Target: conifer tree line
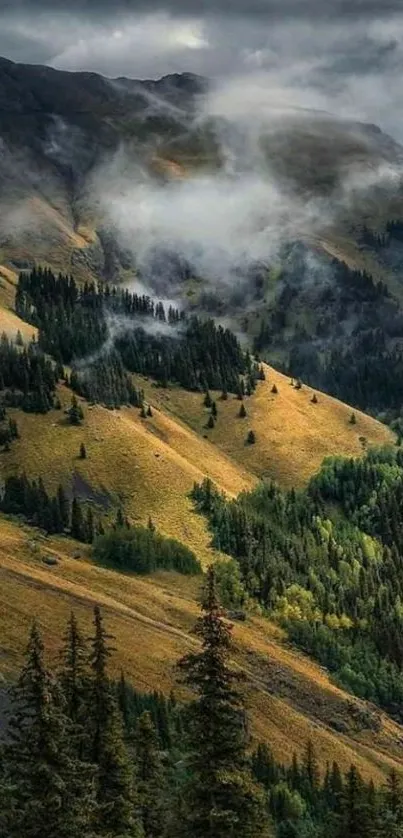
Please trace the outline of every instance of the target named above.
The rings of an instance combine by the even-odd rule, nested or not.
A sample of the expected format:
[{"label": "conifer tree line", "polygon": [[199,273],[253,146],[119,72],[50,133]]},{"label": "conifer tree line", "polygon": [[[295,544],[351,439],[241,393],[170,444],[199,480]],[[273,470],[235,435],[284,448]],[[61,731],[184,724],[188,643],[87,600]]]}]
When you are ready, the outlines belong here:
[{"label": "conifer tree line", "polygon": [[0,511],[6,514],[23,516],[33,526],[39,527],[49,534],[68,534],[81,543],[94,544],[92,554],[97,563],[123,571],[141,574],[150,573],[158,569],[175,570],[186,575],[196,575],[202,573],[200,563],[193,552],[179,541],[164,536],[157,532],[151,520],[147,526],[132,525],[119,507],[116,514],[115,521],[110,523],[94,515],[91,504],[84,504],[75,496],[71,501],[60,483],[55,496],[49,495],[41,478],[30,481],[24,473],[20,476],[13,475],[6,478],[3,491],[0,495]]},{"label": "conifer tree line", "polygon": [[0,406],[20,408],[27,412],[45,413],[55,406],[55,390],[58,380],[65,375],[62,366],[54,363],[44,355],[34,340],[26,347],[22,347],[16,342],[11,341],[4,333],[0,338]]},{"label": "conifer tree line", "polygon": [[208,479],[194,488],[193,495],[198,510],[207,516],[213,533],[213,545],[236,559],[245,595],[254,599],[286,628],[290,639],[328,668],[336,682],[360,697],[379,704],[402,721],[403,695],[403,455],[399,447],[371,450],[361,459],[329,458],[304,491],[284,491],[273,484],[264,484],[232,501],[220,494]]},{"label": "conifer tree line", "polygon": [[[278,294],[268,306],[262,301],[260,330],[254,342],[255,351],[278,367],[278,357],[282,358],[281,368],[286,374],[301,378],[312,387],[331,394],[356,407],[389,421],[399,416],[403,399],[403,310],[399,299],[393,295],[384,282],[378,281],[367,271],[354,270],[340,260],[315,257],[317,276],[311,260],[306,258],[306,249],[301,245],[300,250],[295,246],[292,256],[285,254]],[[374,241],[370,246],[377,250],[377,258],[384,262],[394,252],[402,222],[389,222],[387,231],[380,237],[386,237],[386,246],[379,247]],[[305,310],[310,310],[309,331],[306,326]],[[386,268],[396,269],[396,265],[386,263]]]},{"label": "conifer tree line", "polygon": [[13,515],[22,515],[30,524],[44,530],[49,534],[68,533],[74,538],[81,542],[92,543],[97,532],[103,532],[103,528],[100,522],[95,523],[93,513],[90,504],[85,510],[79,499],[75,497],[70,501],[61,483],[54,496],[49,495],[41,478],[30,481],[25,473],[20,476],[14,474],[6,478],[3,490],[0,494],[0,509],[3,513]]},{"label": "conifer tree line", "polygon": [[[86,368],[77,367],[72,375],[71,386],[79,393],[95,401],[115,402],[115,404],[137,403],[130,387],[128,372],[150,376],[165,387],[170,381],[191,390],[204,390],[208,388],[237,393],[240,388],[241,376],[247,376],[247,387],[252,390],[259,375],[259,368],[249,357],[245,356],[234,334],[220,326],[216,327],[213,320],[201,320],[196,317],[185,318],[185,314],[171,307],[166,312],[162,303],[155,304],[150,298],[107,286],[98,287],[87,282],[81,290],[72,277],[56,276],[48,269],[37,268],[29,273],[21,273],[16,293],[16,312],[39,329],[39,346],[59,363],[72,364],[75,359],[89,359]],[[116,332],[116,337],[111,344],[110,335]]]},{"label": "conifer tree line", "polygon": [[312,742],[305,743],[301,760],[295,754],[289,766],[277,763],[267,742],[251,750],[240,674],[231,667],[231,626],[223,619],[216,594],[214,568],[208,570],[201,616],[195,625],[201,646],[178,661],[178,677],[194,696],[183,705],[155,693],[144,697],[128,686],[123,674],[117,684],[109,674],[113,638],[108,634],[99,606],[94,607],[92,636],[85,638],[74,614],[69,618],[58,665],[52,669],[47,666],[42,635],[36,622],[32,625],[24,663],[10,694],[11,707],[0,755],[0,834],[12,838],[219,838],[385,838],[401,838],[403,826],[401,778],[393,770],[381,789],[365,782],[353,764],[345,775],[334,761],[321,774]]}]

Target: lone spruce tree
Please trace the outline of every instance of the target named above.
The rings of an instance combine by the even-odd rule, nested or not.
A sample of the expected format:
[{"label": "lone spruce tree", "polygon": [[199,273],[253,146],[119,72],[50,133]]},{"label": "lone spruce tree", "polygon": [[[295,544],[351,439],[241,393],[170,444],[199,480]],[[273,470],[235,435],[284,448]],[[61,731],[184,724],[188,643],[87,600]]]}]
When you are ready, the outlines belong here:
[{"label": "lone spruce tree", "polygon": [[84,417],[83,410],[75,395],[73,395],[71,401],[71,405],[67,412],[68,419],[70,424],[76,426],[80,425]]},{"label": "lone spruce tree", "polygon": [[70,735],[71,729],[60,690],[45,667],[43,643],[36,623],[32,627],[24,665],[13,693],[14,715],[10,722],[9,737],[5,752],[7,767],[5,786],[9,790],[6,820],[6,835],[10,838],[56,838],[76,838],[79,834],[83,838],[92,838],[92,821],[95,803],[94,774],[91,767],[80,761],[75,754]]},{"label": "lone spruce tree", "polygon": [[181,834],[187,838],[263,838],[271,834],[262,790],[252,779],[246,754],[247,738],[244,707],[239,688],[240,677],[228,664],[231,651],[231,628],[222,618],[216,592],[214,567],[208,569],[206,588],[202,605],[202,614],[196,623],[195,632],[201,640],[201,651],[187,655],[178,663],[186,683],[198,696],[189,704],[185,717],[185,728],[189,753],[189,779],[185,792],[185,803]]}]

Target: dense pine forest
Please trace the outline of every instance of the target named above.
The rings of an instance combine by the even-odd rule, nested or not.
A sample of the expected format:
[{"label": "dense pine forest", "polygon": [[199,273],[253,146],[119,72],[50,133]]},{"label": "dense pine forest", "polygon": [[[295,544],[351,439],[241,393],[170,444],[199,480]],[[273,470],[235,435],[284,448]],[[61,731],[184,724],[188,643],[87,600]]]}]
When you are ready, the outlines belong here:
[{"label": "dense pine forest", "polygon": [[[327,667],[337,683],[361,697],[377,703],[402,720],[403,684],[403,566],[402,562],[403,536],[403,454],[399,447],[370,451],[361,459],[329,458],[304,491],[284,491],[273,484],[261,484],[253,492],[241,494],[237,500],[229,501],[207,480],[194,488],[193,495],[199,511],[207,515],[213,534],[213,545],[234,557],[242,587],[236,586],[237,595],[232,607],[239,607],[247,595],[258,601],[267,612],[285,626],[292,641]],[[227,573],[223,584],[226,589],[232,585]]]},{"label": "dense pine forest", "polygon": [[278,764],[273,758],[269,743],[252,744],[250,740],[240,672],[231,669],[231,625],[223,618],[217,597],[214,569],[209,569],[204,590],[201,615],[194,629],[201,646],[177,662],[178,687],[188,689],[187,701],[137,693],[122,676],[116,684],[109,672],[112,638],[108,633],[100,609],[95,606],[92,637],[85,639],[73,613],[69,619],[57,668],[47,668],[43,639],[37,623],[33,623],[23,666],[11,693],[8,725],[1,749],[0,774],[0,832],[8,838],[119,838],[293,838],[399,838],[403,833],[403,803],[401,782],[393,771],[381,789],[365,782],[353,764],[345,775],[335,762],[321,774],[312,742],[307,742],[300,760],[295,754],[289,765]]},{"label": "dense pine forest", "polygon": [[[50,671],[45,662],[43,640],[37,625],[33,625],[23,669],[12,693],[12,711],[0,761],[0,833],[10,838],[193,838],[354,838],[403,838],[403,801],[399,778],[393,773],[383,789],[366,783],[353,765],[345,775],[335,763],[321,771],[311,741],[287,766],[275,762],[268,743],[250,742],[240,676],[231,669],[231,628],[223,613],[244,619],[249,609],[257,609],[280,623],[291,642],[326,666],[336,684],[390,712],[400,723],[403,719],[403,451],[399,446],[366,452],[361,459],[329,458],[303,491],[285,491],[268,482],[232,501],[218,492],[209,480],[195,486],[191,496],[199,513],[207,516],[214,546],[232,558],[208,572],[202,614],[196,626],[202,650],[185,656],[176,669],[181,698],[137,694],[123,675],[116,684],[106,668],[113,649],[99,609],[94,610],[94,636],[86,641],[72,615],[65,638],[60,665]],[[133,384],[132,372],[152,378],[161,386],[175,384],[204,394],[204,406],[218,410],[209,390],[239,395],[241,417],[247,415],[242,397],[250,395],[264,372],[228,329],[118,288],[77,284],[73,278],[38,269],[20,274],[16,298],[17,313],[39,330],[29,345],[0,338],[0,444],[5,452],[19,437],[18,421],[8,415],[10,407],[39,414],[62,409],[55,390],[60,380],[71,389],[71,402],[62,421],[79,427],[85,420],[86,406],[78,397],[113,408],[129,404],[145,413],[144,393]],[[50,534],[64,534],[89,545],[93,561],[123,573],[145,574],[161,569],[201,575],[199,560],[187,547],[158,533],[150,519],[147,527],[131,524],[121,509],[105,511],[79,499],[60,485],[52,496],[41,480],[30,480],[23,473],[7,477],[0,491],[0,510]],[[396,363],[385,376],[386,354],[379,351],[377,326],[366,336],[367,373],[360,368],[366,353],[321,356],[320,384],[356,404],[387,412],[401,438],[403,434],[398,408],[400,351],[396,343]],[[360,293],[390,312],[395,304],[382,284],[375,285],[369,275],[355,273],[353,296]],[[290,365],[312,379],[312,367],[303,354],[303,365],[296,356]],[[351,278],[346,267],[338,264],[339,280],[347,295]],[[268,334],[263,328],[256,345],[264,349]],[[368,711],[368,725],[377,724],[377,713]],[[250,430],[245,445],[257,442]],[[371,391],[379,367],[379,386]],[[79,457],[88,456],[82,442]]]},{"label": "dense pine forest", "polygon": [[16,311],[21,317],[39,328],[38,346],[59,364],[73,364],[70,384],[74,390],[87,398],[114,406],[126,403],[138,404],[139,398],[133,391],[128,372],[137,373],[154,378],[162,387],[172,382],[191,390],[216,389],[236,393],[253,389],[260,373],[259,368],[241,348],[234,334],[209,320],[202,321],[196,317],[186,318],[184,314],[170,306],[167,312],[161,302],[156,304],[149,298],[107,286],[97,288],[92,284],[79,288],[72,277],[56,276],[50,271],[37,268],[29,274],[21,274],[16,294]]},{"label": "dense pine forest", "polygon": [[[375,280],[369,272],[352,269],[337,259],[326,259],[299,243],[285,249],[277,291],[270,302],[261,301],[259,313],[260,327],[254,341],[254,350],[289,374],[301,378],[313,387],[328,393],[369,413],[380,415],[390,420],[399,416],[403,398],[403,312],[400,300],[392,294],[384,282]],[[401,222],[390,222],[384,235],[385,245],[379,245],[375,236],[364,231],[363,242],[369,250],[375,248],[385,257],[398,251],[401,266]]]}]

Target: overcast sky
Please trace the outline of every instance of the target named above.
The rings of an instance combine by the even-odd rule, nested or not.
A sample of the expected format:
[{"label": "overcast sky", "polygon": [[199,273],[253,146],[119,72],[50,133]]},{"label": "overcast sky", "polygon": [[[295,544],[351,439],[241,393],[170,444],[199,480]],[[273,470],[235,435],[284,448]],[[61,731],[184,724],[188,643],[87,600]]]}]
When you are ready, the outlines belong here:
[{"label": "overcast sky", "polygon": [[379,124],[402,141],[403,137],[403,86],[401,79],[403,63],[403,0],[199,0],[82,0],[0,0],[0,54],[13,60],[31,63],[46,63],[59,69],[96,71],[111,77],[124,75],[136,78],[150,78],[173,72],[192,71],[232,84],[241,77],[244,90],[250,85],[251,102],[259,106],[262,92],[280,103],[325,109]]}]

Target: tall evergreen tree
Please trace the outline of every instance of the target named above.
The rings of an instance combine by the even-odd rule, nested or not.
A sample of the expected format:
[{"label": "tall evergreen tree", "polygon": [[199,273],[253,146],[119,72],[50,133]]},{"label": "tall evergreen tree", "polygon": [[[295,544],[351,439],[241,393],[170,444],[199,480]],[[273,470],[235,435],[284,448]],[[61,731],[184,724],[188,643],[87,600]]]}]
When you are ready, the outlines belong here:
[{"label": "tall evergreen tree", "polygon": [[13,704],[16,712],[10,723],[10,737],[6,747],[7,769],[7,786],[10,791],[6,835],[10,838],[73,838],[79,835],[88,838],[92,833],[92,820],[94,805],[94,791],[93,774],[86,765],[76,758],[71,746],[70,727],[60,690],[45,668],[43,643],[38,628],[34,622],[31,632],[24,665],[17,684],[13,691]]},{"label": "tall evergreen tree", "polygon": [[269,824],[262,791],[252,778],[246,755],[247,737],[244,708],[239,689],[239,676],[230,668],[228,660],[231,652],[231,628],[223,621],[216,593],[214,567],[209,567],[206,588],[202,605],[202,613],[194,630],[201,640],[201,651],[184,656],[179,665],[186,683],[198,696],[187,708],[186,721],[190,777],[185,794],[185,813],[182,826],[182,834],[191,838],[256,838],[269,835]]},{"label": "tall evergreen tree", "polygon": [[84,417],[83,410],[75,395],[73,395],[71,401],[71,405],[67,412],[68,417],[70,424],[77,426],[80,425]]},{"label": "tall evergreen tree", "polygon": [[319,789],[320,781],[320,775],[319,768],[312,740],[309,739],[306,745],[302,765],[302,776],[304,783],[306,786],[306,795],[312,802]]},{"label": "tall evergreen tree", "polygon": [[137,786],[140,814],[145,838],[161,838],[164,834],[167,815],[164,784],[165,780],[157,734],[149,711],[145,711],[139,718],[136,725],[135,740],[137,775]]},{"label": "tall evergreen tree", "polygon": [[72,725],[75,746],[80,757],[88,756],[88,734],[87,730],[89,685],[88,652],[86,644],[78,625],[76,617],[72,611],[69,619],[66,633],[64,637],[64,645],[61,655],[62,666],[59,678],[64,697],[66,713]]},{"label": "tall evergreen tree", "polygon": [[369,821],[368,812],[368,804],[365,786],[359,773],[356,767],[352,765],[346,776],[345,788],[344,789],[342,834],[344,838],[369,838],[371,825]]},{"label": "tall evergreen tree", "polygon": [[115,692],[107,673],[107,665],[111,652],[108,643],[110,636],[106,633],[100,609],[97,605],[94,610],[94,624],[95,632],[91,642],[90,666],[92,671],[92,679],[90,699],[90,714],[89,725],[91,741],[90,746],[91,760],[98,768],[97,803],[98,808],[96,829],[97,837],[115,838],[141,838],[142,831],[136,810],[136,801],[134,792],[133,773],[124,741],[122,720],[118,707]]},{"label": "tall evergreen tree", "polygon": [[71,513],[71,533],[72,537],[80,541],[86,541],[86,528],[85,524],[82,510],[78,499],[75,496],[73,499]]}]

